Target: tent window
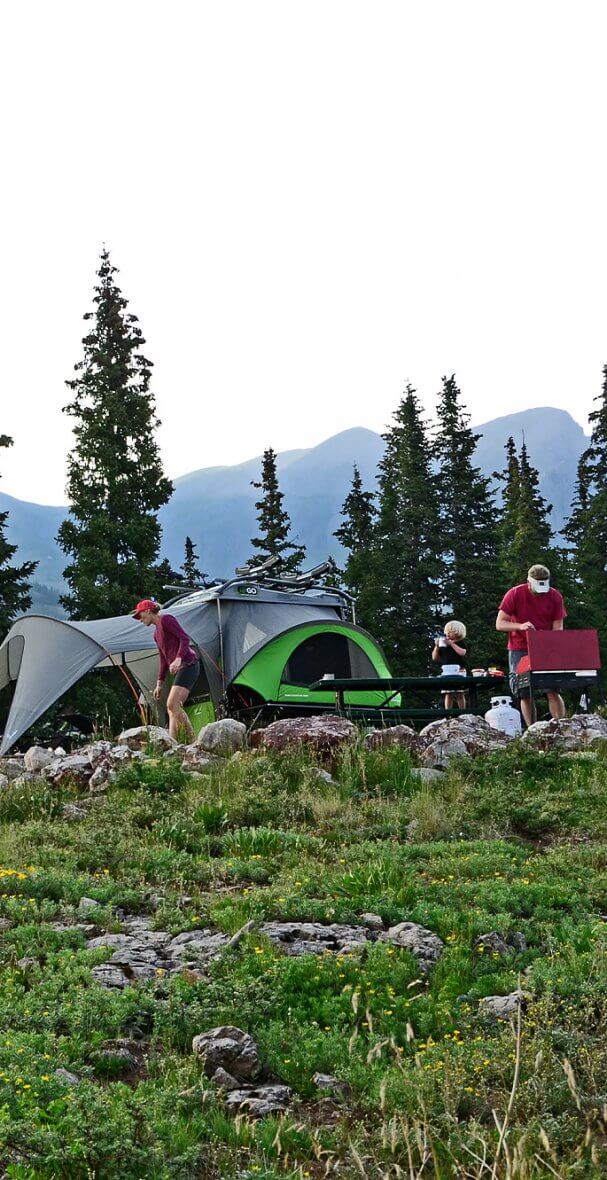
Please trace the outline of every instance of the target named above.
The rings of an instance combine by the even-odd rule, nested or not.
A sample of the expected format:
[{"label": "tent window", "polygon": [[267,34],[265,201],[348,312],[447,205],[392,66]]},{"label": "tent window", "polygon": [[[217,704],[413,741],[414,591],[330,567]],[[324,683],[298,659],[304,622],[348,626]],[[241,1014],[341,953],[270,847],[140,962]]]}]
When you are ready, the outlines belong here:
[{"label": "tent window", "polygon": [[301,686],[308,685],[328,673],[338,678],[353,676],[351,654],[351,647],[355,647],[356,655],[356,675],[375,676],[376,672],[367,656],[357,645],[352,645],[347,636],[337,632],[323,631],[306,639],[292,653],[285,667],[282,678],[283,683]]}]

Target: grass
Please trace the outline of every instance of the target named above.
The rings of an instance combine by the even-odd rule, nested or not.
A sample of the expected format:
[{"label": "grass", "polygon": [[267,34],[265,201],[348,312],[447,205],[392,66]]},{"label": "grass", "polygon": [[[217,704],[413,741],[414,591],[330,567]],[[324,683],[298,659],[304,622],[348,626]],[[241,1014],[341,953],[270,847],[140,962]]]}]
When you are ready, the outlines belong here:
[{"label": "grass", "polygon": [[[412,1177],[599,1177],[607,1171],[607,997],[605,963],[607,899],[607,762],[514,751],[453,766],[431,790],[416,779],[407,753],[392,748],[369,755],[357,748],[334,767],[334,784],[319,779],[313,761],[302,756],[246,754],[195,780],[161,760],[127,769],[82,821],[66,822],[61,809],[76,791],[6,787],[0,799],[0,917],[8,927],[0,940],[0,1159],[6,1178],[76,1178],[200,1178]],[[110,956],[102,949],[87,951],[77,904],[83,895],[99,901],[94,923],[106,930],[118,930],[117,909],[152,915],[155,927],[176,932],[212,925],[233,934],[247,922],[274,919],[356,922],[369,910],[387,922],[417,921],[443,938],[445,953],[427,978],[407,951],[376,942],[363,955],[286,957],[255,929],[199,979],[187,971],[114,994],[93,983],[90,969]],[[267,1074],[292,1086],[297,1098],[288,1116],[255,1121],[229,1116],[191,1052],[192,1036],[222,1022],[238,1025],[256,1037]],[[527,998],[519,1026],[483,1016],[480,998],[519,988]],[[477,936],[490,930],[524,934],[528,948],[505,959],[472,947]],[[336,1108],[314,1085],[314,1072],[332,1073],[351,1086],[351,1097]],[[103,1048],[124,1036],[141,1046],[141,1067],[135,1072]],[[79,1075],[77,1087],[54,1073],[58,1067]]]}]

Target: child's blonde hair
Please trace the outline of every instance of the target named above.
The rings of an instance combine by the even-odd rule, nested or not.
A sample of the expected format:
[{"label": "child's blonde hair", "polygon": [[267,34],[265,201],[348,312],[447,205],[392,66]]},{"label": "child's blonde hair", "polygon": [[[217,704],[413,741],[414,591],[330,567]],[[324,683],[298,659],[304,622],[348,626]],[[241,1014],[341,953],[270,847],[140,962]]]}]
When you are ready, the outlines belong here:
[{"label": "child's blonde hair", "polygon": [[466,627],[462,622],[455,620],[449,620],[444,627],[444,633],[447,634],[448,629],[455,631],[458,637],[464,639],[466,636]]}]

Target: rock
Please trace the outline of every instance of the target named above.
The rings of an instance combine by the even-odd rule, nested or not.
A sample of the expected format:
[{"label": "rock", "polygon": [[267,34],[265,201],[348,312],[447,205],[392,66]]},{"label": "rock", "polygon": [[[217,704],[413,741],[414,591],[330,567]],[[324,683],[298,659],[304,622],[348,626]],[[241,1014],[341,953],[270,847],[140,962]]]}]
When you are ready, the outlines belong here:
[{"label": "rock", "polygon": [[0,760],[0,772],[7,777],[11,783],[17,778],[23,774],[24,768],[23,756],[12,756]]},{"label": "rock", "polygon": [[384,922],[380,915],[372,913],[363,913],[361,916],[361,921],[366,928],[370,930],[379,932],[384,930]]},{"label": "rock", "polygon": [[352,1093],[352,1089],[349,1083],[341,1081],[332,1075],[316,1072],[313,1076],[313,1080],[317,1087],[322,1090],[327,1092],[335,1098],[342,1099],[350,1097]]},{"label": "rock", "polygon": [[91,974],[94,981],[107,988],[123,989],[130,981],[127,975],[118,967],[113,966],[109,964],[102,964],[93,968]]},{"label": "rock", "polygon": [[142,1058],[141,1050],[135,1045],[137,1052],[133,1053],[131,1046],[132,1042],[119,1040],[115,1041],[106,1042],[104,1047],[99,1051],[98,1057],[103,1060],[121,1063],[125,1069],[136,1069],[140,1067]]},{"label": "rock", "polygon": [[78,907],[78,912],[85,914],[99,908],[101,904],[98,900],[84,896],[79,900]]},{"label": "rock", "polygon": [[505,996],[501,996],[497,995],[484,997],[479,1001],[479,1012],[483,1014],[487,1014],[497,1019],[507,1019],[517,1012],[518,1008],[522,1005],[525,997],[523,991],[517,990]]},{"label": "rock", "polygon": [[507,940],[510,946],[518,953],[523,953],[527,951],[528,947],[526,937],[522,932],[516,931],[509,936]]},{"label": "rock", "polygon": [[13,928],[14,924],[14,920],[4,917],[0,917],[0,934],[4,933]]},{"label": "rock", "polygon": [[54,1075],[57,1079],[65,1082],[71,1086],[76,1086],[80,1084],[80,1078],[72,1072],[60,1067],[54,1070]]},{"label": "rock", "polygon": [[202,748],[194,744],[183,747],[179,754],[182,756],[181,766],[183,770],[190,771],[195,771],[201,774],[209,771],[216,763],[216,759],[210,756],[202,750]]},{"label": "rock", "polygon": [[9,786],[10,782],[9,778],[6,774],[0,773],[0,789],[3,789]]},{"label": "rock", "polygon": [[230,718],[226,718],[208,724],[201,729],[195,745],[206,752],[224,756],[243,749],[246,736],[246,726],[242,723]]},{"label": "rock", "polygon": [[225,1103],[229,1109],[243,1112],[256,1117],[261,1117],[271,1114],[287,1111],[292,1092],[288,1086],[275,1084],[268,1084],[231,1091],[226,1094]]},{"label": "rock", "polygon": [[363,740],[364,749],[371,750],[382,749],[394,745],[416,752],[422,749],[424,744],[419,735],[412,727],[402,724],[372,730],[367,733]]},{"label": "rock", "polygon": [[210,1079],[212,1083],[226,1092],[242,1089],[242,1084],[224,1069],[219,1066]]},{"label": "rock", "polygon": [[513,948],[509,946],[503,937],[496,931],[492,931],[480,935],[474,940],[472,950],[478,952],[482,950],[491,954],[496,954],[504,958],[510,957],[513,952]]},{"label": "rock", "polygon": [[167,729],[159,726],[139,726],[122,732],[117,739],[119,744],[127,746],[132,751],[144,751],[150,747],[156,750],[169,750],[178,744],[170,735]]},{"label": "rock", "polygon": [[24,764],[27,771],[34,772],[39,772],[56,760],[53,752],[40,746],[34,745],[27,750],[24,756]]},{"label": "rock", "polygon": [[219,1067],[239,1080],[250,1080],[259,1070],[260,1064],[257,1045],[249,1034],[233,1026],[219,1026],[194,1037],[192,1043],[192,1051],[204,1059],[204,1072],[211,1078]]},{"label": "rock", "polygon": [[96,767],[89,781],[89,791],[93,792],[97,792],[106,790],[109,784],[109,779],[111,767],[108,759],[104,758]]},{"label": "rock", "polygon": [[17,966],[23,971],[27,971],[34,967],[38,965],[38,960],[30,956],[25,956],[17,961]]},{"label": "rock", "polygon": [[380,940],[408,950],[415,958],[421,970],[425,973],[438,961],[444,951],[444,944],[440,938],[429,930],[415,923],[407,922],[401,922],[379,936]]},{"label": "rock", "polygon": [[107,758],[113,747],[113,742],[106,740],[99,740],[80,748],[79,752],[89,758],[94,767]]},{"label": "rock", "polygon": [[465,714],[455,718],[448,718],[431,722],[419,732],[423,743],[422,761],[427,768],[446,767],[454,756],[474,756],[487,753],[504,748],[511,739],[508,735],[491,727],[484,719],[472,714]]},{"label": "rock", "polygon": [[56,762],[54,762],[47,767],[45,772],[54,786],[60,787],[69,784],[73,784],[82,786],[87,785],[93,772],[92,764],[86,755],[76,754],[70,754]]},{"label": "rock", "polygon": [[274,942],[288,955],[296,956],[310,953],[319,955],[329,951],[336,954],[349,952],[353,950],[361,950],[371,938],[371,932],[363,928],[337,924],[328,924],[300,922],[267,922],[260,925],[259,932]]},{"label": "rock", "polygon": [[133,751],[127,746],[112,746],[107,756],[110,766],[119,769],[128,764],[133,759]]},{"label": "rock", "polygon": [[341,747],[353,745],[358,737],[356,727],[347,719],[331,715],[322,714],[309,717],[286,718],[272,723],[262,731],[258,742],[263,749],[280,750],[294,747],[305,747],[315,753],[326,756],[336,751]]},{"label": "rock", "polygon": [[327,785],[336,786],[338,785],[336,781],[330,773],[326,769],[319,767],[314,767],[314,778],[319,781]]},{"label": "rock", "polygon": [[215,932],[205,929],[190,931],[177,935],[168,945],[167,952],[170,957],[177,960],[181,963],[192,960],[197,961],[213,958],[230,940],[230,936],[220,931]]},{"label": "rock", "polygon": [[426,785],[431,783],[440,781],[444,777],[442,771],[436,768],[428,767],[411,768],[411,777]]},{"label": "rock", "polygon": [[599,748],[607,741],[607,720],[595,714],[577,714],[569,718],[558,719],[536,722],[527,729],[521,739],[524,743],[545,751],[556,750],[563,752],[574,752],[586,749]]},{"label": "rock", "polygon": [[67,754],[67,750],[60,746],[59,746],[54,749],[54,753],[56,757],[65,757]]},{"label": "rock", "polygon": [[88,814],[88,810],[78,804],[72,803],[62,805],[61,814],[64,819],[68,821],[79,821],[85,819]]}]

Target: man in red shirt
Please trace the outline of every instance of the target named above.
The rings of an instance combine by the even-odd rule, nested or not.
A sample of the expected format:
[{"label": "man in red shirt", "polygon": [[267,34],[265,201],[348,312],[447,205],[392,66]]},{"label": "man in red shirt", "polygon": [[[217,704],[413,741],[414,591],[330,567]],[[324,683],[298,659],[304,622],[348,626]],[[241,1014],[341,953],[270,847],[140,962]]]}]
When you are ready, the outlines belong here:
[{"label": "man in red shirt", "polygon": [[[562,596],[559,591],[550,587],[550,572],[545,565],[536,564],[529,569],[526,582],[511,588],[502,599],[496,621],[496,630],[509,633],[508,646],[510,685],[513,695],[517,695],[516,671],[521,658],[527,654],[527,631],[532,630],[562,630],[566,612]],[[565,717],[565,704],[557,691],[549,691],[547,695],[551,715],[555,718]],[[529,690],[523,690],[520,694],[522,711],[526,724],[530,725],[535,719],[532,704],[529,698]]]}]

